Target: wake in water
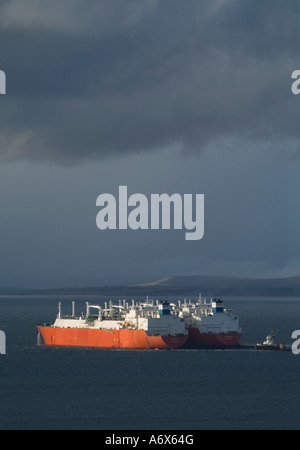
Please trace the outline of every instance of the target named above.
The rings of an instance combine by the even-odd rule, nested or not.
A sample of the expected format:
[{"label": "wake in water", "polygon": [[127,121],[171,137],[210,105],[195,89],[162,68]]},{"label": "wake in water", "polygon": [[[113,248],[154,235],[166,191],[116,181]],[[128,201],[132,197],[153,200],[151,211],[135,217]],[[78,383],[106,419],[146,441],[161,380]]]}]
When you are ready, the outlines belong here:
[{"label": "wake in water", "polygon": [[40,333],[38,333],[37,338],[37,346],[43,346],[44,344],[43,338],[42,337]]}]

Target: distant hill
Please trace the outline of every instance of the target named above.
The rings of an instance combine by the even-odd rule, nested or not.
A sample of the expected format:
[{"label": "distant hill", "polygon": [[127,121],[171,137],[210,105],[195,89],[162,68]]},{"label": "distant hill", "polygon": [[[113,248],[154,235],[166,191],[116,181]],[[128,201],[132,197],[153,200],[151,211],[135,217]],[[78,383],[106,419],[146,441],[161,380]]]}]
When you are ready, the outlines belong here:
[{"label": "distant hill", "polygon": [[114,296],[126,297],[127,296],[149,296],[153,295],[162,296],[164,295],[197,296],[201,293],[204,297],[243,296],[272,296],[277,297],[300,296],[300,276],[285,278],[263,279],[240,278],[217,276],[179,275],[145,283],[128,286],[118,286],[90,287],[74,288],[70,287],[54,289],[0,289],[0,295],[91,295]]},{"label": "distant hill", "polygon": [[208,296],[222,296],[227,295],[250,296],[300,296],[300,276],[284,278],[266,279],[238,278],[233,277],[213,276],[182,275],[180,276],[173,276],[155,281],[134,286],[137,287],[143,287],[144,289],[169,291],[172,292],[184,292],[197,294],[201,293]]}]

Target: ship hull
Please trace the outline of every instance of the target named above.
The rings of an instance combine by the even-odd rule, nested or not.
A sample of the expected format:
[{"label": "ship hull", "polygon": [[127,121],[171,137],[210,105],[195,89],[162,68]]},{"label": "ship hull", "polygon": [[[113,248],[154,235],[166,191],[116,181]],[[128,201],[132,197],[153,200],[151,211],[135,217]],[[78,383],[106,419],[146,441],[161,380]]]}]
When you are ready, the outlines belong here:
[{"label": "ship hull", "polygon": [[44,344],[48,346],[60,346],[83,347],[111,348],[135,349],[172,349],[181,348],[187,340],[188,336],[150,336],[143,330],[113,330],[81,328],[61,328],[55,327],[39,326],[38,329],[43,338]]},{"label": "ship hull", "polygon": [[184,346],[186,348],[191,348],[195,349],[200,348],[221,348],[232,347],[238,344],[240,340],[242,335],[239,333],[201,333],[199,328],[188,328],[188,337],[187,341]]}]

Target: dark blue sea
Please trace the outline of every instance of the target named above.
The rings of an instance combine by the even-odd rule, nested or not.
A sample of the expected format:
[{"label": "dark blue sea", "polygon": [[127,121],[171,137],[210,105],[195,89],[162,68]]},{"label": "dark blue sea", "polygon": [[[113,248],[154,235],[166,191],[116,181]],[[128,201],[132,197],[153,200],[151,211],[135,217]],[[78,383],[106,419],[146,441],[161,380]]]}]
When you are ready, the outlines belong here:
[{"label": "dark blue sea", "polygon": [[[104,298],[88,297],[81,299],[67,297],[12,297],[0,297],[0,329],[6,333],[7,343],[7,355],[0,355],[0,430],[7,430],[193,430],[256,430],[260,429],[275,430],[300,429],[300,357],[288,352],[259,352],[255,350],[201,350],[141,351],[63,348],[49,348],[37,345],[36,324],[54,321],[57,313],[57,302],[62,300],[64,314],[71,313],[71,301],[75,299],[77,312],[85,311],[84,301],[103,303]],[[243,333],[242,341],[248,344],[254,344],[263,340],[274,325],[277,333],[277,341],[292,344],[291,333],[300,327],[300,298],[225,298],[225,307],[231,308],[239,315]]]}]

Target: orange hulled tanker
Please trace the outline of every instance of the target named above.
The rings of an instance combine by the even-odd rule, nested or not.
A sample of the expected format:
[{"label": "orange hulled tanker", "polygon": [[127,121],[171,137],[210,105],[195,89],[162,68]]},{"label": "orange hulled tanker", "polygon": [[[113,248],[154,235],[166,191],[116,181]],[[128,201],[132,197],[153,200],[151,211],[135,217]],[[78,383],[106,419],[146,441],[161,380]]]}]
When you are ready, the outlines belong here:
[{"label": "orange hulled tanker", "polygon": [[[45,345],[58,346],[68,346],[133,349],[173,349],[182,347],[187,340],[188,336],[184,320],[177,315],[171,314],[169,302],[160,302],[155,308],[153,303],[147,302],[137,304],[133,302],[132,307],[125,303],[117,306],[110,303],[109,307],[102,308],[101,306],[87,304],[86,317],[76,317],[74,312],[75,306],[73,301],[72,316],[68,317],[62,315],[60,302],[58,317],[53,325],[38,326],[39,333],[42,335]],[[91,308],[99,311],[97,315],[90,315]]]},{"label": "orange hulled tanker", "polygon": [[[75,317],[75,305],[73,301],[72,316],[62,316],[60,302],[57,320],[51,325],[38,326],[39,332],[43,339],[45,345],[56,346],[68,346],[134,349],[171,349],[186,348],[190,349],[203,348],[226,348],[236,346],[240,340],[241,334],[238,316],[228,309],[224,309],[222,300],[218,299],[207,301],[200,296],[196,303],[188,301],[174,303],[154,301],[137,302],[133,300],[130,306],[125,300],[117,305],[110,303],[103,306],[86,304],[87,308],[86,315]],[[91,310],[96,310],[98,314],[91,314]]]}]

